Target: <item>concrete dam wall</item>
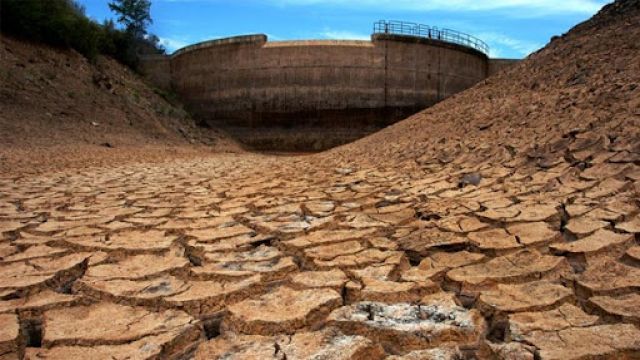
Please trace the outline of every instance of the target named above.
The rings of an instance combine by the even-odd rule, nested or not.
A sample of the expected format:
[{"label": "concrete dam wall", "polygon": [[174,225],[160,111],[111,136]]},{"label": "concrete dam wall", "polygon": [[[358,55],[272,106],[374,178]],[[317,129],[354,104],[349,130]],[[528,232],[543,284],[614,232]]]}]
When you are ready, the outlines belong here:
[{"label": "concrete dam wall", "polygon": [[490,61],[485,53],[472,47],[421,37],[396,34],[381,33],[372,35],[372,41],[325,40],[268,42],[266,35],[250,35],[204,42],[180,49],[170,57],[148,58],[144,63],[147,74],[158,86],[170,88],[178,94],[191,112],[202,121],[225,129],[244,143],[256,149],[292,151],[321,150],[351,141],[391,124],[472,86],[489,75]]}]

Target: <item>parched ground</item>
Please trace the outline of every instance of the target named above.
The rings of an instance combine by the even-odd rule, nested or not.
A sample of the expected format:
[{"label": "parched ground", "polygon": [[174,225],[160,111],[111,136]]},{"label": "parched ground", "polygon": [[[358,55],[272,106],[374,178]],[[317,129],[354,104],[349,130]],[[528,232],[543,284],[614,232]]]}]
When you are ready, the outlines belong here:
[{"label": "parched ground", "polygon": [[0,192],[0,359],[59,359],[447,359],[640,359],[640,1],[626,0],[615,3],[512,70],[371,137],[326,153],[306,156],[270,156],[246,153],[214,154],[194,149],[187,157],[168,154],[162,159],[141,157],[121,163],[95,161],[33,175],[18,171],[2,173]]}]

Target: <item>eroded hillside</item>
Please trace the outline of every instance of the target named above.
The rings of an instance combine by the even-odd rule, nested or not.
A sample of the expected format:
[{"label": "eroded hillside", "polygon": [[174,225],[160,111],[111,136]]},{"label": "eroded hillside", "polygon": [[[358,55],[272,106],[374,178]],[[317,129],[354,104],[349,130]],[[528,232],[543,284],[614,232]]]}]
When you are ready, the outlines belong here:
[{"label": "eroded hillside", "polygon": [[[24,171],[24,160],[29,160],[29,167],[50,168],[52,164],[61,167],[72,165],[89,165],[92,158],[121,163],[131,156],[124,153],[122,148],[127,148],[126,152],[135,151],[143,158],[150,159],[157,153],[158,160],[176,152],[186,152],[188,145],[204,145],[216,151],[238,150],[238,146],[219,131],[197,127],[195,123],[171,96],[145,84],[130,70],[111,59],[100,57],[94,65],[75,51],[55,49],[48,46],[27,43],[3,36],[0,40],[0,119],[0,167],[6,171]],[[53,151],[59,156],[48,156]],[[140,152],[143,147],[150,151]],[[112,157],[120,161],[107,160]]]},{"label": "eroded hillside", "polygon": [[[344,160],[369,158],[389,164],[407,161],[425,164],[438,159],[450,160],[462,154],[477,161],[495,157],[496,162],[524,156],[535,149],[540,156],[550,144],[565,139],[588,136],[587,134],[602,135],[617,143],[638,138],[640,109],[640,34],[638,0],[613,3],[604,8],[601,13],[562,36],[554,38],[548,46],[531,55],[524,61],[454,97],[370,137],[332,152],[330,158],[342,154]],[[545,155],[554,156],[547,151]]]},{"label": "eroded hillside", "polygon": [[353,144],[314,156],[278,157],[249,154],[204,154],[187,160],[168,157],[162,162],[107,166],[24,177],[5,175],[0,183],[0,357],[39,359],[133,358],[150,359],[526,359],[637,359],[640,355],[640,91],[640,0],[620,0],[511,70],[388,129]]}]

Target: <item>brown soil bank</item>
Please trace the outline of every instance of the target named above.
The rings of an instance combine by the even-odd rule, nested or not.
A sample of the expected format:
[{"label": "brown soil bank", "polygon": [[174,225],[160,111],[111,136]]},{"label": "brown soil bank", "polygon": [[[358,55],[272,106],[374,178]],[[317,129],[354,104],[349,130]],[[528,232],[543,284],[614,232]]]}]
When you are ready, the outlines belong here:
[{"label": "brown soil bank", "polygon": [[[149,147],[159,160],[167,155],[160,155],[177,151],[171,149],[177,147],[206,145],[215,150],[230,150],[239,149],[237,145],[219,132],[197,127],[195,123],[179,105],[162,92],[147,85],[135,74],[115,61],[107,58],[101,58],[93,65],[75,51],[55,49],[47,46],[27,43],[2,36],[0,40],[0,138],[0,168],[7,171],[25,164],[25,159],[36,167],[68,164],[85,162],[96,163],[95,157],[107,158],[126,147]],[[131,157],[126,155],[114,156],[123,160]]]},{"label": "brown soil bank", "polygon": [[640,134],[640,1],[615,1],[591,19],[579,25],[563,36],[554,38],[550,44],[524,61],[468,90],[367,138],[327,153],[329,158],[354,159],[371,159],[389,164],[411,162],[425,168],[431,163],[448,163],[463,158],[467,161],[483,161],[489,157],[498,161],[522,156],[544,163],[548,157],[563,160],[564,150],[563,143],[576,137],[599,136],[610,146],[621,146],[639,140]]}]

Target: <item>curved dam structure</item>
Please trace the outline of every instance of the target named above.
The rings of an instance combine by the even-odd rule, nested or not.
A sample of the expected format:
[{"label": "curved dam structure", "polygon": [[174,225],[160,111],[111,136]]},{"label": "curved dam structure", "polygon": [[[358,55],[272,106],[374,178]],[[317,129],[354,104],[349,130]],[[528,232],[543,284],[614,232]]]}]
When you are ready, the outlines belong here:
[{"label": "curved dam structure", "polygon": [[269,42],[266,35],[249,35],[209,41],[182,48],[169,57],[148,58],[144,63],[146,74],[162,87],[170,88],[177,93],[188,108],[200,121],[224,129],[249,146],[261,150],[302,151],[321,150],[351,141],[391,124],[472,86],[487,77],[494,68],[506,66],[510,61],[491,64],[485,44],[474,38],[452,38],[453,33],[415,34],[387,28],[374,31],[371,41],[323,40]]}]

